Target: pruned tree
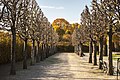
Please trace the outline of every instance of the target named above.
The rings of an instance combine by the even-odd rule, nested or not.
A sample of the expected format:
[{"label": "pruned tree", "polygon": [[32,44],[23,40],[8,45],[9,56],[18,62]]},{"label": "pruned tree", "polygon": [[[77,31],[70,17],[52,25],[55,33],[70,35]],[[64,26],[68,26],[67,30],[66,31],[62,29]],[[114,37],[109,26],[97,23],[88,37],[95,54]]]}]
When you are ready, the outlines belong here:
[{"label": "pruned tree", "polygon": [[[12,43],[11,46],[11,68],[10,73],[11,75],[15,75],[16,74],[15,65],[15,56],[16,38],[16,34],[18,34],[20,38],[24,41],[23,58],[23,69],[27,69],[27,45],[28,41],[32,40],[32,44],[31,59],[31,64],[34,64],[36,58],[36,62],[40,60],[41,59],[37,59],[41,56],[39,48],[40,43],[45,42],[43,41],[47,42],[48,38],[47,34],[50,34],[47,31],[48,28],[47,27],[51,25],[46,24],[49,22],[45,16],[44,15],[37,3],[36,0],[0,0],[0,29],[10,31],[12,37],[11,38]],[[36,44],[35,44],[37,41],[37,52],[35,48]],[[46,49],[42,50],[45,51],[45,50]]]},{"label": "pruned tree", "polygon": [[30,23],[30,19],[29,21],[31,15],[30,14],[30,10],[29,12],[30,8],[30,0],[23,0],[22,6],[24,7],[21,9],[22,14],[18,23],[17,28],[17,32],[20,38],[24,41],[23,54],[23,69],[27,69],[27,51],[28,39],[30,38],[29,35],[30,37],[29,32],[30,26],[29,28]]},{"label": "pruned tree", "polygon": [[41,59],[41,53],[39,52],[41,52],[40,48],[41,40],[42,42],[41,37],[43,30],[42,32],[43,28],[42,26],[41,23],[42,25],[43,12],[42,13],[41,9],[39,9],[38,12],[36,20],[36,28],[37,26],[36,35],[37,39],[36,40],[37,44],[36,57],[36,62],[39,62]]},{"label": "pruned tree", "polygon": [[36,47],[35,49],[36,44],[35,46],[36,38],[37,38],[36,35],[37,26],[35,25],[37,25],[36,21],[37,15],[37,13],[39,9],[37,6],[38,6],[36,1],[35,0],[31,0],[30,5],[31,3],[30,12],[31,10],[30,23],[30,28],[29,32],[31,40],[32,40],[32,44],[31,55],[31,63],[29,64],[34,65],[35,63],[36,55],[35,51],[36,53]]},{"label": "pruned tree", "polygon": [[[95,21],[96,23],[96,29],[95,27],[96,33],[96,37],[98,38],[99,46],[99,69],[102,69],[103,55],[103,41],[105,34],[106,36],[107,31],[106,26],[107,28],[107,21],[106,14],[105,16],[103,9],[102,11],[103,6],[101,5],[99,1],[95,0],[93,0],[92,4],[94,8],[96,11],[96,16],[97,20]],[[99,3],[98,4],[98,2],[99,2]]]},{"label": "pruned tree", "polygon": [[74,31],[72,35],[72,44],[73,44],[75,48],[75,52],[81,57],[85,56],[84,55],[83,50],[83,44],[86,40],[85,39],[86,36],[84,34],[84,30],[82,24],[81,27],[77,27],[79,26],[75,27]]},{"label": "pruned tree", "polygon": [[89,63],[92,63],[92,53],[93,52],[92,48],[93,50],[92,45],[93,40],[92,29],[92,25],[91,12],[90,14],[89,9],[86,5],[85,8],[81,14],[81,23],[84,27],[84,33],[86,34],[87,38],[88,40],[89,38]]},{"label": "pruned tree", "polygon": [[1,12],[0,18],[0,22],[2,26],[2,29],[11,31],[11,37],[12,35],[11,40],[12,41],[11,48],[11,68],[10,73],[11,75],[15,75],[16,74],[15,65],[15,53],[16,55],[15,51],[16,47],[15,49],[16,45],[16,28],[20,18],[22,14],[21,15],[22,4],[23,0],[1,0],[0,3],[2,7],[1,6],[0,8],[2,8],[0,14]]},{"label": "pruned tree", "polygon": [[105,13],[108,20],[107,23],[108,23],[107,27],[108,35],[108,65],[109,69],[108,67],[108,73],[109,75],[113,75],[113,67],[112,52],[112,37],[113,33],[117,31],[118,29],[119,31],[119,27],[115,25],[120,24],[119,22],[120,18],[120,9],[119,11],[120,7],[120,0],[101,0],[101,3],[103,6],[104,15]]}]

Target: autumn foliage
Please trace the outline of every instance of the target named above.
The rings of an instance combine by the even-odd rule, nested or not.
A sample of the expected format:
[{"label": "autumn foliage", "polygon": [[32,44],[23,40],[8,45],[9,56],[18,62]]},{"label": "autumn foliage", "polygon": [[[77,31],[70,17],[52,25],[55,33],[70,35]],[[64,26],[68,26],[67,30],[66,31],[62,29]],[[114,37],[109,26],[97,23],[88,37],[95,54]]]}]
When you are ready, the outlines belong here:
[{"label": "autumn foliage", "polygon": [[53,21],[52,25],[55,31],[58,33],[59,37],[59,42],[61,43],[62,42],[64,46],[67,41],[70,45],[72,37],[70,36],[72,35],[75,28],[75,27],[79,27],[81,26],[77,23],[70,24],[68,21],[62,18],[57,18],[57,19]]},{"label": "autumn foliage", "polygon": [[[10,39],[11,35],[8,33],[0,32],[0,64],[7,63],[11,62],[10,61],[10,59],[11,53],[10,55],[11,49],[11,37]],[[19,61],[23,59],[23,53],[22,55],[23,51],[23,41],[17,36],[16,42],[17,40],[16,53],[16,61]],[[28,57],[30,57],[30,50],[31,52],[30,48],[30,44],[29,43],[28,52]]]}]

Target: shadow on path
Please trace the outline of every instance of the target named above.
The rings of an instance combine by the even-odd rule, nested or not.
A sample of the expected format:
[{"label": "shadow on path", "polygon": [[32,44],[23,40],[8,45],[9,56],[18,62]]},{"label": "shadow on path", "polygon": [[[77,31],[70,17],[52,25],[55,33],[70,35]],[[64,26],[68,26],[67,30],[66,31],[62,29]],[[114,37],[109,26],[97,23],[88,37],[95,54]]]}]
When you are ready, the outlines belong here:
[{"label": "shadow on path", "polygon": [[8,67],[10,65],[5,65],[6,67],[3,66],[2,68],[0,65],[0,71],[3,67],[5,71],[6,72],[2,72],[7,74],[3,76],[1,74],[0,79],[1,80],[116,80],[116,76],[108,76],[103,73],[98,68],[98,66],[92,66],[94,65],[87,62],[88,56],[86,56],[82,58],[81,58],[75,54],[73,53],[59,53],[57,54],[56,54],[39,63],[37,63],[33,66],[29,66],[27,70],[23,70],[21,66],[22,63],[18,63],[20,64],[16,66],[20,67],[17,69],[17,75],[13,76],[9,76],[7,73]]}]

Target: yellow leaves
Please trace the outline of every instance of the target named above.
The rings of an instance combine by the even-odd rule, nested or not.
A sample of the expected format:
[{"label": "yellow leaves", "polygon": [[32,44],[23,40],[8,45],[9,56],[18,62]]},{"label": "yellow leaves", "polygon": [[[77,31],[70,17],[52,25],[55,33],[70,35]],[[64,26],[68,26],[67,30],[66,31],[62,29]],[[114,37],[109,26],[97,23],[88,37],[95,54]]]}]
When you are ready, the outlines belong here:
[{"label": "yellow leaves", "polygon": [[61,26],[56,25],[52,27],[55,29],[53,30],[57,31],[60,27]]},{"label": "yellow leaves", "polygon": [[62,18],[57,18],[59,19],[54,20],[52,24],[52,25],[54,29],[58,28],[65,29],[65,27],[69,25],[69,22]]},{"label": "yellow leaves", "polygon": [[70,34],[71,36],[72,32],[71,30],[70,30],[66,30],[65,34]]},{"label": "yellow leaves", "polygon": [[76,23],[71,24],[67,21],[65,19],[59,18],[55,20],[54,21],[52,24],[53,27],[56,32],[58,33],[59,37],[59,43],[63,45],[66,45],[71,44],[72,35],[75,28],[80,28],[80,24]]},{"label": "yellow leaves", "polygon": [[71,33],[74,31],[75,27],[76,27],[80,28],[80,24],[77,23],[69,24],[69,22],[62,18],[57,18],[59,19],[54,20],[52,24],[53,27],[56,32],[58,29],[62,29],[67,33],[69,29],[70,34]]},{"label": "yellow leaves", "polygon": [[73,23],[72,25],[72,29],[73,27],[75,30],[76,26],[78,28],[80,28],[80,24],[76,23]]},{"label": "yellow leaves", "polygon": [[65,26],[69,24],[69,22],[62,18],[57,18],[57,19],[53,21],[52,26],[58,25],[59,26]]},{"label": "yellow leaves", "polygon": [[82,26],[78,25],[78,29],[79,28]]},{"label": "yellow leaves", "polygon": [[10,37],[8,33],[0,32],[0,43],[5,43],[3,42],[8,43],[10,42]]},{"label": "yellow leaves", "polygon": [[113,35],[113,42],[119,42],[120,40],[120,35],[116,33],[114,34]]},{"label": "yellow leaves", "polygon": [[67,34],[64,34],[63,36],[63,40],[64,39],[70,40],[71,39],[71,35]]},{"label": "yellow leaves", "polygon": [[[112,42],[119,42],[120,40],[120,34],[114,33],[112,37]],[[107,44],[109,40],[108,37],[107,35],[107,37]]]}]

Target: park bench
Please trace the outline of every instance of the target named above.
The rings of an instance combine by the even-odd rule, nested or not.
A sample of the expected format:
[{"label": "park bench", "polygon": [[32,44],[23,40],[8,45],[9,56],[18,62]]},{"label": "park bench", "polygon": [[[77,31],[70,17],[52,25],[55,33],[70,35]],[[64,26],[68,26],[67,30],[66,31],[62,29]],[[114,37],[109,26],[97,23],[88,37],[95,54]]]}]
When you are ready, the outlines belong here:
[{"label": "park bench", "polygon": [[103,61],[102,66],[103,72],[106,73],[107,73],[108,69],[107,62]]},{"label": "park bench", "polygon": [[119,75],[120,73],[120,62],[118,66],[118,71],[117,71]]},{"label": "park bench", "polygon": [[[100,60],[100,61],[102,64],[102,69],[104,73],[107,73],[108,71],[108,65],[106,61],[104,61]],[[113,65],[113,70],[115,73],[115,69],[114,71],[115,67]]]},{"label": "park bench", "polygon": [[118,80],[118,76],[120,75],[120,58],[118,58],[117,61],[117,80]]},{"label": "park bench", "polygon": [[117,63],[117,71],[120,75],[120,58],[118,58]]}]

